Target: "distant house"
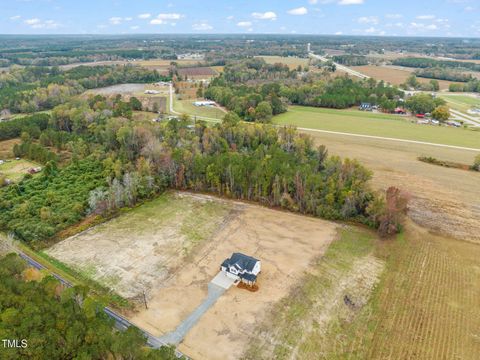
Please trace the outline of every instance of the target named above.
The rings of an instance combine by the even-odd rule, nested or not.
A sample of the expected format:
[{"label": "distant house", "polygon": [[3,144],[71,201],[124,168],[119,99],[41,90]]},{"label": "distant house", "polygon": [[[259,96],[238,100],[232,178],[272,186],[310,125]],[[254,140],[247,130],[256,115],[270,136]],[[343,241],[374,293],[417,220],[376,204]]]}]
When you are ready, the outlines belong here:
[{"label": "distant house", "polygon": [[361,103],[360,107],[359,105],[359,110],[366,111],[372,111],[372,109],[373,109],[371,104],[369,103]]},{"label": "distant house", "polygon": [[251,286],[256,283],[257,277],[261,270],[261,262],[255,258],[239,253],[233,253],[231,257],[223,262],[220,269],[225,273],[228,277],[238,281],[241,281]]},{"label": "distant house", "polygon": [[33,175],[34,174],[40,173],[39,172],[43,169],[40,167],[36,167],[28,169],[28,173]]},{"label": "distant house", "polygon": [[159,94],[160,94],[160,91],[154,90],[145,90],[145,92],[143,93],[152,95]]},{"label": "distant house", "polygon": [[211,107],[216,105],[217,104],[213,101],[209,101],[207,100],[205,101],[195,101],[193,104],[198,107]]}]

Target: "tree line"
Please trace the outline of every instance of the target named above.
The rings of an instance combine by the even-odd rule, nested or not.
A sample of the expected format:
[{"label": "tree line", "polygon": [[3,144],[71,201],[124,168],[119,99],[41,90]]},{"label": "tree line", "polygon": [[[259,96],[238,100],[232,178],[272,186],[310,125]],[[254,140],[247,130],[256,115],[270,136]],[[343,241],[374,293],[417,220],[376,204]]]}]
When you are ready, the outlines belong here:
[{"label": "tree line", "polygon": [[168,188],[211,192],[222,196],[255,201],[270,206],[278,206],[289,210],[335,220],[353,220],[379,227],[387,211],[384,205],[385,195],[373,193],[367,184],[372,174],[356,161],[330,156],[324,147],[315,147],[311,138],[288,127],[278,129],[269,125],[243,123],[236,114],[229,113],[223,123],[210,128],[200,121],[192,128],[187,117],[158,124],[134,122],[126,118],[115,117],[107,101],[95,101],[90,99],[60,106],[53,110],[43,142],[47,143],[51,139],[68,142],[68,147],[72,154],[70,163],[60,169],[53,160],[47,163],[41,175],[32,178],[27,176],[19,183],[0,190],[0,229],[13,232],[24,241],[41,241],[78,222],[88,214],[107,215],[121,208],[155,196]]},{"label": "tree line", "polygon": [[102,304],[87,296],[88,289],[82,286],[67,288],[63,287],[58,280],[51,276],[45,276],[36,270],[27,268],[25,261],[14,253],[0,258],[0,334],[2,339],[15,339],[28,341],[25,348],[2,348],[2,359],[8,360],[29,359],[111,359],[126,360],[130,359],[147,360],[177,360],[172,347],[163,347],[157,350],[146,348],[146,338],[137,328],[131,327],[122,333],[114,329],[114,321],[105,314]]},{"label": "tree line", "polygon": [[119,66],[81,66],[62,72],[56,67],[36,67],[16,68],[6,73],[0,73],[0,109],[7,109],[13,113],[30,113],[42,110],[50,109],[57,105],[67,102],[70,98],[83,92],[87,89],[103,87],[123,83],[139,82],[146,83],[171,79],[166,76],[160,75],[157,71],[129,65]]},{"label": "tree line", "polygon": [[473,62],[465,62],[450,60],[439,60],[430,58],[412,57],[407,57],[403,58],[399,58],[392,61],[393,65],[409,67],[418,68],[440,68],[463,69],[467,69],[473,71],[480,71],[480,65]]}]

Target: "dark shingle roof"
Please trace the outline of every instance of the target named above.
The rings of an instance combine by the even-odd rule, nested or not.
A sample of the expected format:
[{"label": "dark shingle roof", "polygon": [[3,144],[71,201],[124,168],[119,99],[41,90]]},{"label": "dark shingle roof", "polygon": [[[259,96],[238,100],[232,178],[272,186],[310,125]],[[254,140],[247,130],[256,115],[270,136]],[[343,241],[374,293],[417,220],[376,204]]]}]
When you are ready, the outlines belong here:
[{"label": "dark shingle roof", "polygon": [[251,272],[258,261],[258,260],[252,257],[239,253],[233,253],[230,259],[229,260],[229,264],[231,265],[235,265],[240,269],[244,269]]}]

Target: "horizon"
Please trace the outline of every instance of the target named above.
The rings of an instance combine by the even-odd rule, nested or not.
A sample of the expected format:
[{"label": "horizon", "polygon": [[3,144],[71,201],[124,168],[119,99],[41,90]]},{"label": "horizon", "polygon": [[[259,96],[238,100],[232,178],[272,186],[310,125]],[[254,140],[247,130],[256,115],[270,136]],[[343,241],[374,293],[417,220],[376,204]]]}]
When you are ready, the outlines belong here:
[{"label": "horizon", "polygon": [[206,0],[200,3],[182,0],[178,1],[161,1],[145,0],[133,4],[125,0],[106,0],[98,2],[87,0],[80,4],[70,3],[65,0],[16,0],[3,6],[0,27],[0,35],[127,35],[206,34],[312,35],[412,37],[451,38],[480,38],[480,6],[473,0],[428,0],[420,3],[413,0],[406,0],[401,3],[385,3],[379,0],[296,0],[278,3],[272,0],[265,0],[260,3],[248,0],[241,6],[230,1]]}]

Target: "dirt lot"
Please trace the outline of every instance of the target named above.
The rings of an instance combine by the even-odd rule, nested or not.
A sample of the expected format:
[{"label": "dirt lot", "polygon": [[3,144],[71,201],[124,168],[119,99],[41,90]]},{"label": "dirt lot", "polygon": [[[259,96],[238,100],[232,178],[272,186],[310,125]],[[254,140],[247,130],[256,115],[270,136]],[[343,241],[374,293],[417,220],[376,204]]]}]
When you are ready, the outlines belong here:
[{"label": "dirt lot", "polygon": [[207,284],[219,270],[219,264],[233,252],[240,251],[258,258],[262,260],[262,272],[259,279],[260,291],[253,293],[236,288],[229,289],[188,334],[179,349],[196,359],[238,359],[249,342],[250,334],[266,313],[270,306],[288,294],[291,288],[301,279],[313,260],[322,254],[334,237],[336,225],[325,221],[268,209],[257,206],[229,202],[238,212],[208,243],[204,248],[188,261],[158,289],[149,294],[149,310],[140,312],[132,319],[135,323],[157,335],[172,331],[198,305],[207,294]]},{"label": "dirt lot", "polygon": [[418,223],[443,234],[480,243],[480,177],[480,173],[446,168],[417,161],[417,156],[431,156],[439,159],[468,164],[473,164],[475,152],[421,145],[359,138],[329,134],[309,133],[315,138],[317,142],[326,145],[330,153],[344,157],[354,157],[374,172],[372,184],[377,189],[385,189],[390,186],[397,186],[407,191],[413,196],[410,206],[410,216]]},{"label": "dirt lot", "polygon": [[157,288],[162,285],[183,262],[185,258],[191,256],[195,249],[202,246],[230,215],[235,210],[224,203],[203,198],[199,199],[188,196],[178,196],[172,193],[168,193],[120,216],[108,222],[60,242],[48,250],[47,254],[67,264],[76,270],[110,288],[126,298],[134,299],[146,291]]},{"label": "dirt lot", "polygon": [[210,67],[194,67],[190,68],[182,68],[178,69],[178,73],[183,79],[185,76],[190,79],[209,79],[217,75],[218,74],[216,70],[215,70]]},{"label": "dirt lot", "polygon": [[221,262],[235,252],[240,251],[262,260],[262,272],[259,279],[259,291],[254,293],[234,287],[228,290],[188,334],[179,349],[196,359],[238,359],[248,346],[251,334],[273,304],[281,300],[302,280],[314,261],[322,255],[336,235],[337,224],[317,219],[269,209],[259,206],[188,193],[168,193],[117,218],[57,244],[49,249],[47,253],[127,297],[137,300],[146,291],[148,307],[132,316],[132,322],[158,336],[174,330],[203,300],[207,294],[207,285],[218,272]]},{"label": "dirt lot", "polygon": [[0,160],[10,159],[14,156],[13,151],[13,149],[14,145],[22,143],[20,139],[11,139],[13,140],[8,140],[0,141]]}]

